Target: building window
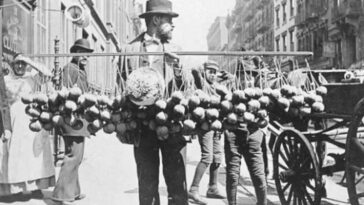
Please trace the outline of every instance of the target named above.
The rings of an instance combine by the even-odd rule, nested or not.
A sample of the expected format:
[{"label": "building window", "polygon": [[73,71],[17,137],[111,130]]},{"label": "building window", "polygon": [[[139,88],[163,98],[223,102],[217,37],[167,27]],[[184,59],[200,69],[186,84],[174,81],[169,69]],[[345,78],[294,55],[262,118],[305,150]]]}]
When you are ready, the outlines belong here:
[{"label": "building window", "polygon": [[290,0],[290,15],[291,17],[294,16],[294,9],[293,0]]},{"label": "building window", "polygon": [[302,51],[301,46],[301,39],[299,38],[297,38],[298,46],[298,51]]},{"label": "building window", "polygon": [[287,20],[286,8],[286,4],[285,1],[282,5],[283,15],[283,24],[286,24]]},{"label": "building window", "polygon": [[[47,11],[43,8],[48,8],[47,3],[49,2],[45,0],[41,0],[37,2],[39,7],[36,11],[36,22],[35,20],[36,28],[36,34],[35,39],[37,43],[34,44],[35,52],[35,53],[42,54],[47,53]],[[45,59],[43,58],[39,59],[44,63],[46,63]]]},{"label": "building window", "polygon": [[286,40],[286,34],[284,35],[282,35],[282,41],[283,51],[287,51]]},{"label": "building window", "polygon": [[297,6],[297,15],[296,19],[298,17],[300,21],[302,20],[302,16],[303,14],[302,9],[302,5],[299,3]]},{"label": "building window", "polygon": [[276,10],[276,27],[278,28],[280,25],[279,12],[279,6]]},{"label": "building window", "polygon": [[280,52],[278,51],[280,51],[279,46],[280,46],[279,43],[279,38],[276,38],[276,51]]},{"label": "building window", "polygon": [[82,29],[82,38],[87,39],[89,35],[87,31],[84,29]]},{"label": "building window", "polygon": [[290,30],[289,34],[290,32],[290,51],[294,51],[295,47],[294,49],[294,38],[293,34],[294,36],[293,30]]}]

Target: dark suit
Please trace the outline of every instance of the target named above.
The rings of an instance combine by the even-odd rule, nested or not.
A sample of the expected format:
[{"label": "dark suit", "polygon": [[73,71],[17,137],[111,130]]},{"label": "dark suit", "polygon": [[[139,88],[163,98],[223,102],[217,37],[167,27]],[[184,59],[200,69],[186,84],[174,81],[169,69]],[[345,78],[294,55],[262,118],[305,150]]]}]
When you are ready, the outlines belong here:
[{"label": "dark suit", "polygon": [[[84,137],[89,137],[89,134],[87,130],[87,125],[85,120],[83,120],[84,124],[83,128],[80,130],[74,130],[71,126],[65,125],[62,129],[62,136],[64,141],[65,147],[65,154],[57,182],[55,187],[53,193],[52,199],[58,201],[73,201],[80,197],[81,191],[79,180],[78,170],[83,158],[84,150]],[[78,65],[72,63],[68,63],[63,69],[63,86],[70,88],[76,84],[84,92],[88,91],[87,77],[85,72],[79,69]]]},{"label": "dark suit", "polygon": [[[185,151],[186,142],[182,135],[177,135],[171,136],[165,141],[158,141],[155,131],[151,131],[148,127],[143,127],[141,130],[141,135],[133,137],[134,141],[129,143],[134,144],[134,154],[137,167],[137,171],[139,187],[139,201],[140,205],[160,205],[160,200],[158,191],[159,179],[159,166],[160,162],[159,155],[160,150],[162,154],[163,174],[167,185],[168,197],[168,205],[187,205],[188,203],[186,181],[185,161],[186,149]],[[151,66],[159,71],[165,78],[165,82],[170,82],[173,76],[172,62],[164,62],[163,56],[159,56],[155,57],[153,62],[149,62],[148,56],[140,56],[135,57],[127,57],[123,58],[122,62],[124,66],[122,72],[126,78],[131,71],[140,67],[147,66]],[[126,52],[144,52],[148,50],[143,33],[130,43],[126,49]],[[164,44],[159,43],[158,46],[158,51],[175,51],[174,46],[168,43]],[[163,71],[164,67],[167,70]]]}]

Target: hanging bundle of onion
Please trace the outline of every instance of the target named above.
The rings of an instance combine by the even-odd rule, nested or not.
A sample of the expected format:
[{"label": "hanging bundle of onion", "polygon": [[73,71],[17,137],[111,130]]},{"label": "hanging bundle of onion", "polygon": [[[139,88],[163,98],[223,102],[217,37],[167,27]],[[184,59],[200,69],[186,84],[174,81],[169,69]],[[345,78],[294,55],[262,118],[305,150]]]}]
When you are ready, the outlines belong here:
[{"label": "hanging bundle of onion", "polygon": [[[322,96],[326,95],[327,91],[326,87],[321,86],[314,90],[308,92],[290,85],[284,85],[279,89],[268,89],[263,91],[264,96],[259,100],[262,104],[266,104],[267,101],[269,101],[268,106],[266,106],[268,111],[289,121],[298,118],[314,113],[323,112],[324,108],[323,100]],[[264,101],[261,99],[265,97]]]}]

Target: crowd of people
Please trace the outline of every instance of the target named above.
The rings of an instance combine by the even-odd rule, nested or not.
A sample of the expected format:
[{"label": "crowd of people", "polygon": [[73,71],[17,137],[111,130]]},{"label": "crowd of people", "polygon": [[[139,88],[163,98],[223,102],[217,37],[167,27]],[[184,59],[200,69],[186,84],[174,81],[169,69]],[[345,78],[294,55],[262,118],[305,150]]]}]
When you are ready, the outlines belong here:
[{"label": "crowd of people", "polygon": [[[139,198],[139,205],[160,205],[160,198],[158,190],[159,176],[160,152],[162,157],[163,173],[167,187],[169,205],[208,204],[199,193],[200,182],[208,168],[210,176],[206,197],[210,198],[221,199],[227,198],[229,205],[237,205],[237,188],[239,181],[241,160],[243,156],[246,163],[255,188],[258,205],[267,205],[267,190],[265,166],[262,149],[265,145],[265,132],[258,127],[253,125],[246,126],[242,125],[237,130],[221,132],[207,131],[198,135],[198,139],[201,149],[201,159],[197,166],[189,191],[187,187],[186,172],[186,145],[191,139],[181,134],[163,141],[158,140],[156,133],[146,126],[141,129],[141,134],[132,138],[126,143],[134,145],[134,154],[137,171]],[[52,201],[63,203],[72,202],[86,197],[81,191],[78,173],[78,169],[82,161],[84,151],[85,137],[91,136],[86,129],[76,130],[66,125],[62,128],[61,132],[65,146],[65,154],[57,181],[56,182],[51,149],[47,132],[34,133],[27,129],[30,118],[24,113],[25,105],[20,102],[21,94],[34,92],[35,75],[51,75],[46,70],[33,66],[32,72],[28,72],[26,62],[13,66],[13,71],[5,79],[10,105],[10,119],[2,122],[12,122],[4,128],[0,143],[0,201],[25,200],[32,198],[43,198],[41,189],[47,189],[54,186]],[[179,15],[172,11],[172,3],[168,0],[148,0],[146,4],[146,12],[139,16],[145,20],[147,30],[141,34],[127,46],[125,52],[165,52],[166,56],[128,56],[121,59],[123,67],[122,77],[126,79],[130,72],[140,67],[149,66],[159,71],[166,81],[180,89],[184,86],[183,62],[174,52],[180,50],[179,46],[172,44],[173,19]],[[89,90],[86,76],[87,57],[73,57],[70,63],[63,67],[63,86],[70,87],[76,84],[85,92]],[[215,61],[207,61],[203,66],[203,78],[196,81],[196,88],[207,88],[213,91],[217,83],[217,75],[220,71],[220,67]],[[86,53],[93,52],[88,41],[84,39],[78,39],[70,49],[70,53]],[[219,169],[223,159],[223,153],[225,153],[226,171],[226,192],[219,190],[217,185]],[[2,120],[8,114],[1,112]],[[221,144],[224,138],[224,146]]]}]

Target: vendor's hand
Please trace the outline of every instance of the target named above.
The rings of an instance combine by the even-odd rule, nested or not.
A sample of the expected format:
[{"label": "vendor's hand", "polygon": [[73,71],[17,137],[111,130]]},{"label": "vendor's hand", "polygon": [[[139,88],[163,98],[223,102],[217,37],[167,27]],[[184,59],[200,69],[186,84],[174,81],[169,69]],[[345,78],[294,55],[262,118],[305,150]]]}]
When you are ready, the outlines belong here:
[{"label": "vendor's hand", "polygon": [[174,53],[170,52],[165,52],[166,61],[168,62],[172,62],[174,65],[175,66],[181,67],[179,63],[180,59],[178,55]]},{"label": "vendor's hand", "polygon": [[10,130],[5,130],[1,137],[1,140],[4,142],[8,141],[11,137],[12,133]]},{"label": "vendor's hand", "polygon": [[165,55],[166,57],[171,59],[172,60],[179,61],[179,56],[176,54],[172,52],[167,52],[169,51],[165,52]]},{"label": "vendor's hand", "polygon": [[16,61],[25,61],[26,62],[29,58],[26,57],[21,54],[20,54],[16,55],[17,56],[13,59],[16,63]]},{"label": "vendor's hand", "polygon": [[22,55],[22,54],[18,54],[13,60],[13,63],[19,62],[23,62],[30,66],[31,68],[35,68],[31,70],[31,75],[34,76],[39,73],[39,74],[44,76],[51,77],[53,76],[52,72],[43,64],[38,62],[36,62],[32,60],[28,57]]}]

